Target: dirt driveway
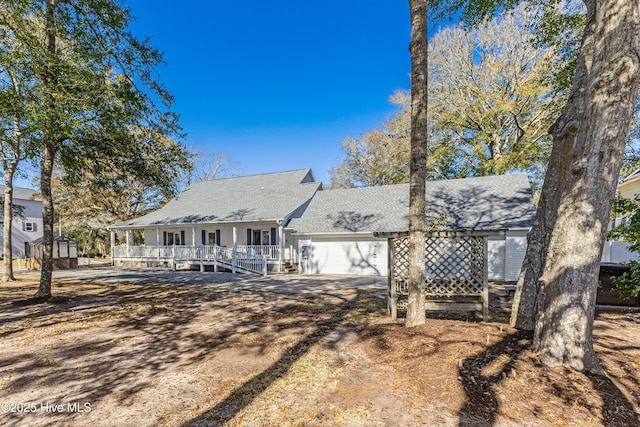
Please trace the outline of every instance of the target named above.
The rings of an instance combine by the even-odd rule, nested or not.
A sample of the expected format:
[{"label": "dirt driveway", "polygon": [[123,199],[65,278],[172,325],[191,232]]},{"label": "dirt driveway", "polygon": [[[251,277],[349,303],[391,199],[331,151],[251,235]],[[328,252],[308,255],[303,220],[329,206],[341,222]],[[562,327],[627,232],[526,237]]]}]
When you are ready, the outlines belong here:
[{"label": "dirt driveway", "polygon": [[262,278],[203,273],[98,268],[57,273],[53,292],[60,297],[56,303],[22,306],[19,301],[34,295],[37,276],[23,274],[18,282],[0,285],[0,426],[81,426],[320,425],[372,426],[478,425],[639,425],[640,353],[637,314],[602,315],[596,325],[597,350],[610,378],[594,378],[560,369],[541,368],[527,349],[527,338],[498,322],[477,323],[464,318],[431,318],[425,326],[408,331],[385,316],[384,279],[285,275]]}]

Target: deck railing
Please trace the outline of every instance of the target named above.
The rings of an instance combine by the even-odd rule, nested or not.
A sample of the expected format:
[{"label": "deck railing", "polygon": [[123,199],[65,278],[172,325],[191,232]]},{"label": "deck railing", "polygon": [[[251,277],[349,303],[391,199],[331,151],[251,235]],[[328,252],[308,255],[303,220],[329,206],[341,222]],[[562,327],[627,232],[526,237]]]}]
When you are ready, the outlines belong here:
[{"label": "deck railing", "polygon": [[[231,250],[231,248],[226,248],[215,245],[211,246],[179,246],[115,246],[111,255],[115,258],[158,259],[191,259],[195,260],[200,259],[202,254],[205,259],[211,259],[220,254],[221,249],[226,249]],[[237,252],[242,252],[248,257],[265,257],[270,261],[279,261],[280,247],[277,245],[236,245]],[[286,249],[283,252],[283,260],[288,260],[290,256],[290,250]]]},{"label": "deck railing", "polygon": [[174,265],[178,262],[207,263],[213,262],[215,265],[219,264],[236,271],[247,271],[266,275],[268,260],[278,260],[279,247],[274,245],[264,246],[236,245],[236,249],[223,247],[215,245],[211,246],[200,245],[202,246],[117,246],[112,248],[112,256],[113,260],[134,259],[148,261],[171,261]]}]

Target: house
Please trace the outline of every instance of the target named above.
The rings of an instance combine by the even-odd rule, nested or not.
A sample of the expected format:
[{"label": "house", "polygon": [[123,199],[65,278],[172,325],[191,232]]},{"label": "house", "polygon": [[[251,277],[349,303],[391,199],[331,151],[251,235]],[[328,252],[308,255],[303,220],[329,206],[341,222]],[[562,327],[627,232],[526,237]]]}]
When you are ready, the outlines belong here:
[{"label": "house", "polygon": [[[325,190],[316,182],[310,169],[292,171],[232,178],[196,183],[160,209],[143,217],[111,226],[111,231],[125,231],[128,237],[133,230],[142,231],[145,241],[144,247],[132,247],[130,237],[124,246],[114,246],[112,254],[116,265],[161,265],[190,260],[203,268],[206,263],[228,267],[232,255],[235,261],[263,256],[273,270],[282,269],[285,263],[296,264],[304,274],[341,274],[388,275],[388,239],[377,237],[378,233],[406,232],[408,227],[409,185],[405,184],[363,188]],[[449,180],[427,183],[428,220],[434,229],[482,232],[488,236],[489,279],[512,281],[517,279],[526,248],[526,235],[533,222],[535,211],[529,183],[524,174]],[[221,252],[224,248],[231,250],[226,255]]]},{"label": "house", "polygon": [[[614,240],[606,240],[604,246],[601,261],[604,264],[619,264],[633,260],[638,261],[639,257],[637,252],[633,252],[628,249],[630,243]],[[632,199],[640,194],[640,168],[632,173],[621,183],[617,186],[617,196],[627,199]],[[616,216],[609,225],[609,228],[623,224],[627,222],[627,216]]]},{"label": "house", "polygon": [[[292,218],[299,217],[310,200],[322,186],[314,177],[310,168],[290,171],[222,179],[195,183],[158,210],[136,219],[111,226],[113,247],[113,232],[119,230],[126,232],[127,244],[123,247],[115,247],[112,253],[115,265],[147,265],[154,264],[167,265],[176,258],[176,246],[178,258],[194,258],[185,252],[186,247],[215,246],[242,252],[246,259],[249,255],[266,257],[272,269],[280,268],[283,262],[292,258],[293,244],[292,230],[285,228]],[[144,236],[145,247],[132,247],[130,235],[133,230],[141,231]]]},{"label": "house", "polygon": [[[13,217],[12,222],[12,250],[14,258],[23,258],[28,255],[28,243],[43,236],[42,229],[43,224],[42,213],[42,203],[34,190],[28,188],[18,187],[14,187],[13,204],[20,208],[20,214]],[[0,239],[4,240],[4,229],[0,226]],[[4,195],[5,186],[0,184],[0,194]]]},{"label": "house", "polygon": [[[293,220],[289,226],[294,229],[304,255],[301,264],[303,272],[314,273],[388,275],[388,255],[387,239],[375,236],[387,233],[400,233],[408,231],[409,184],[322,191],[317,193],[301,217]],[[517,280],[526,250],[526,234],[534,222],[535,208],[528,180],[525,174],[510,175],[469,178],[427,182],[426,189],[427,222],[433,230],[482,232],[488,236],[488,256],[489,280],[513,281]]]}]

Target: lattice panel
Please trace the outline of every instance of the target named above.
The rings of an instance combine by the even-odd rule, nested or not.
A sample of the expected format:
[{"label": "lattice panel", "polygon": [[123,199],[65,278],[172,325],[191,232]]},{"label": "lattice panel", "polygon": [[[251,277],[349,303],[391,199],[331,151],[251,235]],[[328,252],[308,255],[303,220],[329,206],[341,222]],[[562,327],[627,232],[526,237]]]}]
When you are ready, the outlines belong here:
[{"label": "lattice panel", "polygon": [[[426,247],[425,267],[426,271],[425,278],[426,292],[428,296],[452,296],[483,295],[485,263],[484,240],[482,236],[428,236],[425,243]],[[408,259],[408,237],[393,239],[394,256],[393,263],[393,275],[397,293],[407,293]]]}]

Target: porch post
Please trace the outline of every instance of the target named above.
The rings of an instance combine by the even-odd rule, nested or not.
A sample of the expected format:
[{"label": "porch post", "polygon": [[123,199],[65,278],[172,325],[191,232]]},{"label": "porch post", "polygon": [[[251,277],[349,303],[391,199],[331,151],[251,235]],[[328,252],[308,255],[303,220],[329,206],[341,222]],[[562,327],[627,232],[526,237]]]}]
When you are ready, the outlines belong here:
[{"label": "porch post", "polygon": [[130,258],[130,230],[126,230],[125,234],[126,238],[126,242],[127,258]]},{"label": "porch post", "polygon": [[159,227],[157,228],[156,229],[156,237],[157,255],[157,259],[159,262],[161,254],[160,241],[160,231]]},{"label": "porch post", "polygon": [[281,222],[279,225],[279,240],[278,238],[279,245],[278,266],[278,273],[282,272],[283,268],[284,245],[284,230],[283,225]]},{"label": "porch post", "polygon": [[115,246],[115,233],[114,231],[110,231],[110,235],[111,253],[111,265],[116,265],[114,264]]},{"label": "porch post", "polygon": [[196,230],[195,226],[192,226],[192,246],[196,247]]},{"label": "porch post", "polygon": [[232,257],[232,273],[236,273],[237,252],[237,227],[234,226],[232,235],[233,235]]}]

